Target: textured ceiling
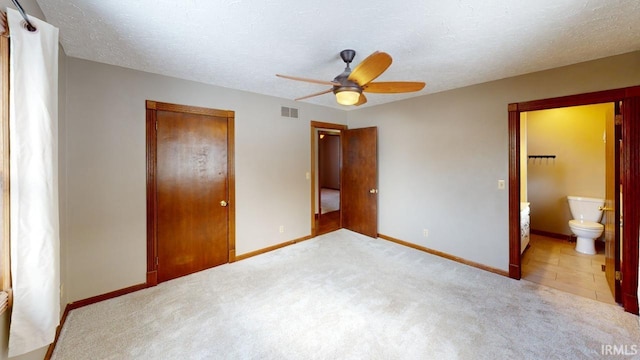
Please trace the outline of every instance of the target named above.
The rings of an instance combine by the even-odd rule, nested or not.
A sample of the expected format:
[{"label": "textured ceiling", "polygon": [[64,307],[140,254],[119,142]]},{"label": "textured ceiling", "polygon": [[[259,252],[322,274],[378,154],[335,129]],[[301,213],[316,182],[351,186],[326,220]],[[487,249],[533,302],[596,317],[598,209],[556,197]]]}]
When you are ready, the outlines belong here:
[{"label": "textured ceiling", "polygon": [[[393,64],[377,81],[425,81],[428,85],[421,92],[400,95],[368,94],[369,106],[628,52],[640,49],[640,1],[636,0],[410,0],[404,1],[326,0],[322,1],[284,0],[263,2],[244,0],[37,0],[48,21],[59,28],[62,46],[69,56],[236,89],[291,99],[328,89],[324,86],[277,78],[276,73],[326,80],[331,80],[345,68],[338,52],[348,48],[356,50],[355,65],[375,50],[385,51],[393,57]],[[303,101],[347,110],[351,108],[336,104],[333,94],[326,94]]]}]

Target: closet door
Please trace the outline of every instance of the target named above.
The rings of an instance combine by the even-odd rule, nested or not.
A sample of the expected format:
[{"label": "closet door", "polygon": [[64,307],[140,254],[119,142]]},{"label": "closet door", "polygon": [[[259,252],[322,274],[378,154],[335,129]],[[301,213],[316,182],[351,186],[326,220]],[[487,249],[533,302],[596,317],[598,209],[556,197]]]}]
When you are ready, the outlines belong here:
[{"label": "closet door", "polygon": [[230,141],[233,125],[232,112],[221,111],[165,104],[165,106],[151,112],[153,125],[151,131],[155,131],[155,140],[150,144],[152,156],[148,157],[155,163],[150,169],[151,179],[148,183],[148,218],[148,223],[151,230],[151,244],[147,259],[153,262],[147,269],[156,271],[157,281],[162,282],[229,262],[234,255],[232,234],[233,214],[230,174],[232,161]]}]

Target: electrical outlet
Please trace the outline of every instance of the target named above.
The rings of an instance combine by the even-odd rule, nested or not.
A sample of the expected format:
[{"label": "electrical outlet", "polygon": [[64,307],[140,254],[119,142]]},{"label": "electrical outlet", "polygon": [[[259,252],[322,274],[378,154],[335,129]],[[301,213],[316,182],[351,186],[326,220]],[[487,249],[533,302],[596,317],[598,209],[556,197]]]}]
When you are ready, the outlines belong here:
[{"label": "electrical outlet", "polygon": [[423,237],[426,238],[428,237],[429,233],[428,229],[423,229]]},{"label": "electrical outlet", "polygon": [[501,180],[503,179],[499,180],[498,181],[498,189],[502,190],[505,189],[505,180]]},{"label": "electrical outlet", "polygon": [[280,233],[284,233],[285,232],[284,225],[280,225],[279,230]]}]

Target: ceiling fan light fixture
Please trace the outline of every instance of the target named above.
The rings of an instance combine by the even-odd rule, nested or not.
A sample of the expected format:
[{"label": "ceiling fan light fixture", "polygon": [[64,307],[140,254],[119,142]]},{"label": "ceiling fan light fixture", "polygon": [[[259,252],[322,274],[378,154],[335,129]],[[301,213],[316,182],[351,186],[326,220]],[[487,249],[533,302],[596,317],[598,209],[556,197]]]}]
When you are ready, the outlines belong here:
[{"label": "ceiling fan light fixture", "polygon": [[336,102],[341,105],[352,106],[360,106],[367,103],[367,98],[363,91],[375,93],[386,93],[390,94],[414,92],[422,90],[425,86],[425,82],[407,81],[394,81],[372,82],[377,78],[391,65],[392,59],[390,55],[384,52],[376,51],[363,60],[352,70],[350,66],[356,54],[354,50],[347,49],[340,52],[340,56],[346,64],[344,71],[338,75],[331,81],[320,80],[276,74],[276,76],[293,80],[325,85],[331,85],[332,87],[323,91],[294,99],[297,101],[333,92],[336,97]]},{"label": "ceiling fan light fixture", "polygon": [[337,90],[335,93],[337,102],[342,105],[352,105],[356,104],[359,100],[361,92],[356,89],[352,89],[348,88],[343,90]]}]

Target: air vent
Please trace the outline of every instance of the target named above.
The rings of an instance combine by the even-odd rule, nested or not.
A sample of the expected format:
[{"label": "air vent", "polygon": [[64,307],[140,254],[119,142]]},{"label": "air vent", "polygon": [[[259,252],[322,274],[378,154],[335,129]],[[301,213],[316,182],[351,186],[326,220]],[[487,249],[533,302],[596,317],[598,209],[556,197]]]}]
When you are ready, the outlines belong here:
[{"label": "air vent", "polygon": [[281,109],[281,116],[285,117],[298,118],[298,109],[296,108],[291,108],[282,106]]}]

